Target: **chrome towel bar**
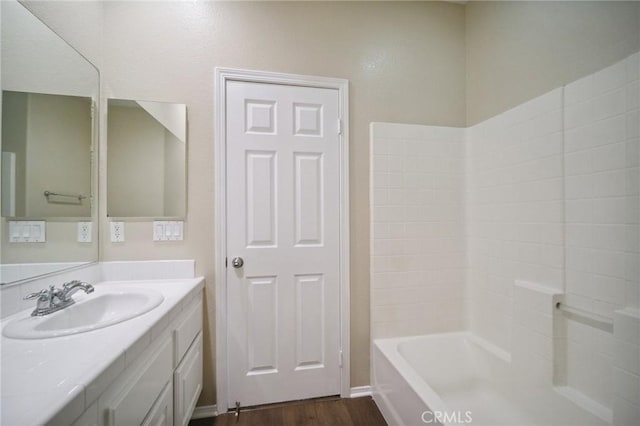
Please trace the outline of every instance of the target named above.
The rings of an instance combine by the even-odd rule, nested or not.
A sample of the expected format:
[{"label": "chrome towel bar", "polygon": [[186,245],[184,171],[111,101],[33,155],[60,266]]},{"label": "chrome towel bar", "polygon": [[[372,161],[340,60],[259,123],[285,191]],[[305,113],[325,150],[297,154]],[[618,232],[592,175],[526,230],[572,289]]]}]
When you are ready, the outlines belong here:
[{"label": "chrome towel bar", "polygon": [[45,192],[44,190],[44,195],[48,200],[50,196],[59,197],[64,197],[77,199],[80,202],[87,197],[83,195],[79,194],[74,194],[58,193],[46,190]]}]

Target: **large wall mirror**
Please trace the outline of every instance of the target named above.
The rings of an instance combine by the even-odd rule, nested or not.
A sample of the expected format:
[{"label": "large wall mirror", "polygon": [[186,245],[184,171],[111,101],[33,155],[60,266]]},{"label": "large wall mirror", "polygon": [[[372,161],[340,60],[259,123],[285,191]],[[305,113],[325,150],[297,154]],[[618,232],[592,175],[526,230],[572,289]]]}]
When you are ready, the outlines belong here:
[{"label": "large wall mirror", "polygon": [[109,217],[125,219],[130,218],[143,219],[184,218],[186,207],[186,147],[187,135],[186,104],[114,99],[108,99],[107,137],[107,212]]},{"label": "large wall mirror", "polygon": [[[1,222],[0,283],[7,284],[86,263],[97,261],[98,255],[97,209],[95,204],[97,165],[93,154],[96,143],[97,127],[95,110],[99,95],[99,72],[91,63],[17,1],[1,1],[0,5],[1,25],[1,57],[0,80],[2,89],[1,104],[1,145],[2,159],[0,168],[1,190],[0,194]],[[35,230],[44,234],[41,242],[33,242],[21,237]],[[26,226],[25,222],[37,223],[37,228]],[[80,229],[86,231],[81,237]]]}]

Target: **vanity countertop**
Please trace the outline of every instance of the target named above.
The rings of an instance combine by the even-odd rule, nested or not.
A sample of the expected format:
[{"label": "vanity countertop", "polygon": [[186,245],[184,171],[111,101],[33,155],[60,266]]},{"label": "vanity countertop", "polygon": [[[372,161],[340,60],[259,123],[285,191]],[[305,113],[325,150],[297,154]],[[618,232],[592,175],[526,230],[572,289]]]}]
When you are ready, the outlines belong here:
[{"label": "vanity countertop", "polygon": [[[138,317],[104,328],[68,336],[43,339],[27,340],[8,338],[3,335],[1,341],[1,381],[0,424],[14,426],[43,424],[49,422],[69,424],[96,400],[108,386],[166,327],[200,291],[204,285],[204,278],[142,281],[107,281],[95,285],[95,295],[102,289],[131,288],[151,288],[162,293],[164,300],[158,307]],[[2,328],[14,318],[29,315],[31,311],[23,311],[2,320]],[[87,295],[76,293],[75,300],[80,301]]]}]

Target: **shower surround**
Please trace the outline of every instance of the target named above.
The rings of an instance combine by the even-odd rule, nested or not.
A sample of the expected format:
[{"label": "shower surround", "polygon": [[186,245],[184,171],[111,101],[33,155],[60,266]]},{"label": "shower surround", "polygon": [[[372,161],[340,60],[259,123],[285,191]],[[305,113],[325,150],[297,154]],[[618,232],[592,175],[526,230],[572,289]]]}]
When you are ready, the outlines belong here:
[{"label": "shower surround", "polygon": [[[440,333],[465,330],[503,351],[531,379],[539,378],[602,419],[604,423],[632,424],[640,419],[640,294],[639,173],[639,53],[621,62],[520,105],[504,113],[466,129],[379,123],[371,124],[371,310],[371,339]],[[607,324],[554,309],[556,301],[611,320]]]},{"label": "shower surround", "polygon": [[371,125],[372,143],[372,187],[371,293],[373,337],[389,337],[457,330],[465,327],[465,277],[466,271],[464,223],[464,130],[452,128],[374,123]]}]

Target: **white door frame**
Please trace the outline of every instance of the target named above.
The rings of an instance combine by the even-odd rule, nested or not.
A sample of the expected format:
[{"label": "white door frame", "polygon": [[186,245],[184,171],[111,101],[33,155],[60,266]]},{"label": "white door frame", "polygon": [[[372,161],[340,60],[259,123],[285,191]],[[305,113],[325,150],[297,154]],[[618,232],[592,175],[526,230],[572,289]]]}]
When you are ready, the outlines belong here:
[{"label": "white door frame", "polygon": [[215,68],[215,103],[215,141],[214,145],[215,159],[215,237],[216,241],[215,264],[215,272],[216,366],[217,410],[222,413],[227,411],[229,378],[227,376],[227,317],[226,246],[226,184],[226,81],[238,81],[333,89],[338,90],[339,112],[341,121],[340,156],[340,232],[339,240],[340,252],[340,339],[342,360],[341,365],[341,397],[350,397],[350,337],[349,312],[350,281],[349,210],[349,149],[348,80],[322,77],[222,68]]}]

